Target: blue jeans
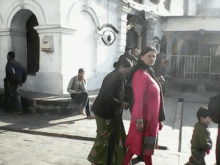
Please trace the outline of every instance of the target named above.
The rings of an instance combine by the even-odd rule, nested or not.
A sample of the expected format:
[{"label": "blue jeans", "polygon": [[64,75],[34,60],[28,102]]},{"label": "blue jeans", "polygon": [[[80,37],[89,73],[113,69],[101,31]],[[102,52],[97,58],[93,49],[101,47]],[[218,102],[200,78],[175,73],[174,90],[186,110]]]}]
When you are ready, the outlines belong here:
[{"label": "blue jeans", "polygon": [[3,109],[7,111],[13,111],[14,108],[15,112],[19,113],[23,111],[22,108],[21,102],[19,89],[19,85],[17,84],[10,84],[10,86],[7,85],[7,82],[5,82],[4,85],[5,90],[4,94]]}]

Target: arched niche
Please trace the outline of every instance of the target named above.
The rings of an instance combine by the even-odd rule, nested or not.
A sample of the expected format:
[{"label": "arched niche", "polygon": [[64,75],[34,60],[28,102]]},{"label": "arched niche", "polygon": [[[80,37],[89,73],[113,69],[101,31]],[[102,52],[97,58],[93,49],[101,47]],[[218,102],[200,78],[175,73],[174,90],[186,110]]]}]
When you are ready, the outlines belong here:
[{"label": "arched niche", "polygon": [[172,48],[171,55],[177,55],[177,40],[178,39],[174,38],[172,44]]},{"label": "arched niche", "polygon": [[95,11],[90,7],[86,5],[84,5],[83,1],[77,1],[79,2],[75,2],[70,8],[68,12],[67,19],[67,24],[68,26],[72,26],[72,25],[76,24],[77,19],[74,18],[77,18],[79,13],[83,11],[87,12],[91,17],[96,27],[100,27],[99,19],[98,18]]},{"label": "arched niche", "polygon": [[165,52],[163,53],[167,54],[167,40],[165,36],[163,35],[161,39],[160,48],[160,52]]},{"label": "arched niche", "polygon": [[26,9],[22,9],[15,14],[11,22],[10,29],[10,34],[12,46],[12,50],[15,52],[16,56],[16,60],[20,62],[27,70],[29,75],[35,75],[36,73],[39,69],[39,38],[38,34],[34,28],[32,27],[38,26],[38,22],[36,17],[32,11]]}]

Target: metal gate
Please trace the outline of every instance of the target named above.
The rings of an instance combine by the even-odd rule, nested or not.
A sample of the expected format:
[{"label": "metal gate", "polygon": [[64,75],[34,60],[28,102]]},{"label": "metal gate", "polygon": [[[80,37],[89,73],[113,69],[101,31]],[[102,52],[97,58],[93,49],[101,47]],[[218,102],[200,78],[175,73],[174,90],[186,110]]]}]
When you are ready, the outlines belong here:
[{"label": "metal gate", "polygon": [[[172,71],[172,76],[173,78],[188,79],[197,79],[199,75],[199,60],[200,56],[182,55],[172,55],[171,61]],[[202,67],[202,71],[201,73],[204,78],[210,79],[210,72],[211,60],[211,56],[201,56],[202,63],[200,67]]]}]

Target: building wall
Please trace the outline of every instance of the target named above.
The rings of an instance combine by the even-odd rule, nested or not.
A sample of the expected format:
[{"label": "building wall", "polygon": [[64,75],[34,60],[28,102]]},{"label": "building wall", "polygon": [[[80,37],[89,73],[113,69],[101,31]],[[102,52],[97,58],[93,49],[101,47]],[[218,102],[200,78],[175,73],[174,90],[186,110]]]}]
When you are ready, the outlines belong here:
[{"label": "building wall", "polygon": [[106,46],[103,42],[101,38],[101,34],[98,29],[104,24],[108,23],[113,25],[118,31],[118,19],[117,14],[118,4],[111,2],[107,3],[108,1],[93,0],[93,1],[75,1],[71,4],[66,4],[64,0],[61,3],[61,7],[64,11],[61,19],[63,26],[76,30],[75,31],[74,35],[70,36],[68,35],[62,36],[63,50],[62,49],[63,55],[62,59],[64,63],[62,72],[64,80],[63,85],[63,90],[66,94],[66,89],[69,82],[70,78],[78,73],[78,68],[84,68],[86,73],[87,82],[87,86],[88,90],[96,89],[101,87],[101,84],[104,77],[106,75],[113,70],[113,64],[117,59],[118,56],[117,51],[117,41],[119,36],[116,33],[116,41],[110,46]]},{"label": "building wall", "polygon": [[37,18],[39,25],[37,28],[41,42],[45,35],[49,35],[53,36],[54,40],[54,52],[50,53],[47,53],[40,51],[40,70],[36,74],[36,76],[32,76],[28,75],[27,81],[22,88],[23,90],[39,92],[58,94],[62,92],[62,81],[61,66],[62,62],[60,57],[60,36],[58,32],[54,32],[55,27],[59,27],[60,21],[59,0],[40,0],[32,1],[28,0],[20,1],[12,1],[2,0],[0,7],[0,13],[2,20],[2,24],[0,24],[0,56],[3,60],[1,61],[0,72],[0,86],[3,87],[3,80],[5,76],[5,66],[7,62],[6,57],[8,51],[14,51],[16,54],[16,60],[22,63],[25,68],[27,66],[26,45],[26,22],[30,15],[34,14]]},{"label": "building wall", "polygon": [[171,17],[169,18],[168,18],[166,27],[164,31],[198,31],[201,29],[203,29],[207,31],[219,31],[220,27],[220,18],[202,18],[196,17],[192,18],[188,17],[188,18],[181,17],[177,17],[175,18]]},{"label": "building wall", "polygon": [[[70,78],[76,75],[79,68],[83,67],[86,72],[87,84],[88,90],[100,88],[103,78],[114,69],[113,64],[124,51],[126,44],[126,18],[128,13],[135,13],[138,9],[129,8],[122,1],[114,0],[109,1],[99,0],[75,0],[71,1],[67,0],[25,0],[21,1],[11,0],[1,0],[0,3],[0,87],[3,87],[3,80],[5,76],[5,66],[7,62],[6,57],[8,51],[15,51],[16,55],[16,60],[22,63],[25,68],[27,65],[27,60],[26,51],[27,53],[26,32],[25,26],[27,20],[31,14],[35,15],[39,25],[35,27],[40,39],[40,68],[35,76],[28,75],[27,81],[22,88],[23,90],[47,93],[56,94],[67,93],[67,88]],[[112,24],[119,32],[116,36],[115,42],[110,46],[106,46],[101,39],[102,33],[99,29],[102,25],[108,23]],[[49,53],[41,51],[42,45],[42,41],[45,36],[53,36],[54,51]],[[154,36],[162,37],[160,26],[162,21],[159,18],[154,31]],[[145,1],[148,10],[158,10],[158,6],[153,4],[148,1]]]}]

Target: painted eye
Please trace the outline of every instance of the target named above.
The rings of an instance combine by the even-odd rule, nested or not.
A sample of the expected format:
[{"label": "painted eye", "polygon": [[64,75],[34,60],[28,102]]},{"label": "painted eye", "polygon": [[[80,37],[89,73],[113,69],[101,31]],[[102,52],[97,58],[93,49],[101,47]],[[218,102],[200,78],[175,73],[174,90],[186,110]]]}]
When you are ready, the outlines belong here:
[{"label": "painted eye", "polygon": [[108,30],[106,32],[105,30],[102,36],[102,39],[104,43],[108,46],[112,45],[114,42],[116,38],[116,36],[112,31]]},{"label": "painted eye", "polygon": [[160,53],[160,42],[156,37],[153,41],[153,45],[152,45],[157,51],[157,53]]}]

